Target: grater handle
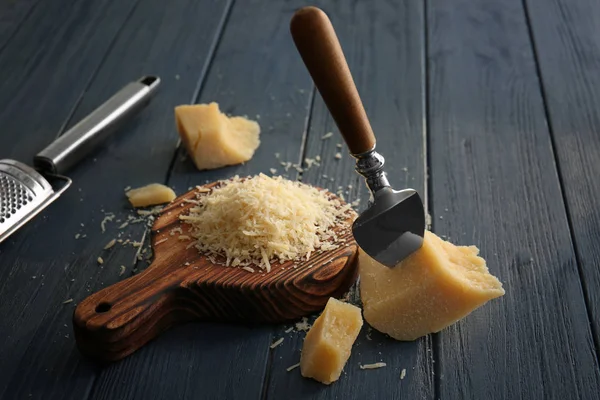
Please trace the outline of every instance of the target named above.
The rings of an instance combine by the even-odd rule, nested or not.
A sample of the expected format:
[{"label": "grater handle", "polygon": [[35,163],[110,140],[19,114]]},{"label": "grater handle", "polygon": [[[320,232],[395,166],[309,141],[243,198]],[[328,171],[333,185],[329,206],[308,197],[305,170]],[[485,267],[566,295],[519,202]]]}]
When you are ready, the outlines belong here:
[{"label": "grater handle", "polygon": [[34,157],[34,165],[39,171],[54,174],[62,174],[72,167],[83,158],[100,143],[116,130],[119,126],[146,106],[160,83],[160,79],[155,76],[146,76],[128,84],[85,118],[70,129]]}]

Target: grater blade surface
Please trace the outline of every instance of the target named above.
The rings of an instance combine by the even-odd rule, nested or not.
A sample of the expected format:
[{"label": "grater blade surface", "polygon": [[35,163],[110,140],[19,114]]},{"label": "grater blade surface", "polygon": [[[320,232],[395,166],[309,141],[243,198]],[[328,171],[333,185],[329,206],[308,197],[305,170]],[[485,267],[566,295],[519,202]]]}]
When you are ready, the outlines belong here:
[{"label": "grater blade surface", "polygon": [[0,243],[42,210],[70,185],[70,179],[59,177],[65,181],[57,190],[40,174],[34,169],[15,160],[0,160]]}]

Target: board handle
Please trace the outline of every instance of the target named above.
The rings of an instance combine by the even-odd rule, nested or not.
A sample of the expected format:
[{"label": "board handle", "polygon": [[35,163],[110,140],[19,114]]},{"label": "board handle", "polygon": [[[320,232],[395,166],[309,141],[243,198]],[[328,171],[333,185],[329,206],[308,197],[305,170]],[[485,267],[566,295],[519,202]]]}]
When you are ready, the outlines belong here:
[{"label": "board handle", "polygon": [[299,9],[291,19],[290,30],[296,46],[315,84],[328,108],[352,154],[357,155],[365,153],[371,150],[375,147],[376,140],[338,39],[329,18],[322,10],[316,7],[310,6]]},{"label": "board handle", "polygon": [[80,302],[74,311],[73,320],[75,338],[80,351],[87,356],[106,361],[113,361],[121,359],[132,353],[176,323],[183,322],[193,316],[183,313],[173,312],[176,308],[176,303],[180,302],[177,289],[188,274],[183,268],[175,271],[169,268],[168,263],[157,263],[156,261],[143,272],[97,292]]}]

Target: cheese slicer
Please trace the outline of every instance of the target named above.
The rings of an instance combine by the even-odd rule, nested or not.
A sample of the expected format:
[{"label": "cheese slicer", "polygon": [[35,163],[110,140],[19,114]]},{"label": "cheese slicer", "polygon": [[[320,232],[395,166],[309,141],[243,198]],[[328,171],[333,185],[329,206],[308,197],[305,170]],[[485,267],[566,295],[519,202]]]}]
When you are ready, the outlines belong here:
[{"label": "cheese slicer", "polygon": [[147,104],[160,82],[159,77],[146,76],[128,84],[98,108],[35,156],[33,168],[21,162],[7,159],[0,159],[0,243],[58,198],[71,184],[71,180],[63,174],[85,156],[125,121],[143,108]]},{"label": "cheese slicer", "polygon": [[423,201],[416,190],[408,189],[397,191],[392,189],[384,171],[384,158],[375,151],[376,140],[334,29],[327,15],[320,9],[312,6],[298,9],[291,20],[291,33],[297,48],[314,82],[329,110],[352,155],[356,160],[356,171],[364,177],[371,194],[368,209],[357,218],[353,225],[353,234],[357,243],[366,253],[377,261],[389,267],[393,267],[422,246],[425,227],[425,215]]}]

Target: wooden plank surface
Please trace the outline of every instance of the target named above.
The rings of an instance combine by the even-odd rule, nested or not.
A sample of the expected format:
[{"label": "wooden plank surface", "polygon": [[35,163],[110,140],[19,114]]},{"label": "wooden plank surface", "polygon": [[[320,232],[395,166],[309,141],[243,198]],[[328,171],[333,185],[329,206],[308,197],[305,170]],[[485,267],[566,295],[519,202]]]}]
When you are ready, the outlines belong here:
[{"label": "wooden plank surface", "polygon": [[436,337],[438,353],[436,371],[439,381],[438,398],[508,399],[521,398],[534,399],[597,398],[600,381],[594,348],[551,145],[524,9],[520,1],[484,2],[434,0],[429,3],[429,100],[432,214],[434,231],[460,244],[477,244],[490,269],[506,286],[506,296],[492,302]]},{"label": "wooden plank surface", "polygon": [[31,14],[36,5],[41,1],[39,0],[4,0],[0,2],[0,53],[5,46],[12,38],[21,27],[23,23]]},{"label": "wooden plank surface", "polygon": [[[253,159],[244,164],[211,171],[199,172],[181,150],[167,182],[180,194],[196,185],[215,180],[228,178],[236,174],[243,176],[262,172],[270,175],[269,169],[278,167],[276,152],[286,159],[299,161],[309,97],[310,78],[298,59],[288,32],[289,19],[293,10],[303,4],[299,1],[273,2],[262,0],[252,0],[234,4],[197,103],[216,101],[224,112],[235,115],[245,115],[258,121],[261,126],[261,143]],[[196,323],[176,328],[122,362],[103,371],[91,398],[103,399],[177,398],[182,399],[212,398],[216,399],[259,398],[262,392],[273,328],[268,325],[256,325]],[[171,125],[164,127],[165,132],[175,135],[172,106],[156,111],[169,117]],[[193,102],[197,99],[184,99],[182,103]],[[255,28],[260,20],[260,29]]]},{"label": "wooden plank surface", "polygon": [[[1,377],[1,394],[7,398],[35,398],[80,399],[88,397],[101,366],[84,359],[76,349],[72,335],[71,321],[74,304],[95,290],[122,279],[131,273],[137,248],[118,245],[107,251],[102,248],[121,231],[123,239],[140,240],[145,231],[143,226],[131,225],[120,231],[116,229],[131,212],[122,190],[126,186],[164,180],[175,151],[177,136],[173,130],[173,107],[194,97],[212,53],[228,4],[217,0],[158,2],[134,9],[107,56],[82,53],[89,58],[103,59],[102,67],[88,86],[91,76],[80,70],[82,82],[66,79],[63,74],[74,74],[63,69],[68,62],[58,54],[48,55],[55,57],[63,93],[70,94],[78,84],[86,91],[68,125],[82,118],[126,83],[148,73],[156,73],[164,79],[159,94],[141,116],[123,128],[97,152],[70,172],[75,185],[50,208],[2,246],[3,274],[0,295],[1,330],[9,335],[0,348],[0,358],[16,367]],[[30,121],[24,110],[13,114],[13,125],[43,124],[46,115],[57,120],[53,130],[45,134],[48,142],[55,136],[63,121],[49,114],[62,104],[62,119],[67,118],[80,94],[81,89],[70,104],[57,101],[64,94],[53,90],[48,95],[47,111],[36,111],[38,120]],[[16,141],[9,155],[33,152],[35,143],[44,139],[42,134],[36,133],[35,140]],[[98,4],[105,9],[85,12],[111,19],[99,24],[108,28],[114,25],[114,5]],[[91,21],[79,12],[70,17],[78,23],[66,28],[76,29],[80,23],[88,29],[95,28]],[[100,224],[108,212],[115,212],[115,220],[106,222],[106,233],[102,232]],[[114,42],[105,29],[95,33],[103,41]],[[16,131],[1,137],[8,143],[19,137]],[[91,44],[106,54],[107,48],[92,40]],[[18,91],[16,95],[35,100],[35,92],[28,97]],[[127,274],[120,276],[120,265],[126,266]],[[105,260],[104,266],[97,263],[99,255]],[[62,305],[63,301],[71,298],[75,301]],[[78,42],[85,42],[84,38],[76,36]],[[74,57],[69,50],[64,57]],[[48,80],[51,71],[44,70]],[[56,104],[48,104],[51,97]]]},{"label": "wooden plank surface", "polygon": [[[36,8],[0,54],[0,122],[2,129],[0,143],[1,155],[29,162],[35,154],[56,136],[101,62],[112,41],[134,6],[134,2],[114,1],[99,1],[93,3],[45,2]],[[64,254],[75,259],[71,253],[79,246],[73,240],[69,249],[58,249],[64,238],[55,240],[57,224],[63,216],[47,211],[1,245],[0,252],[3,267],[0,272],[0,330],[3,339],[0,345],[0,359],[6,365],[10,365],[0,377],[0,396],[13,397],[17,392],[24,397],[37,392],[37,387],[45,386],[50,398],[52,390],[58,389],[62,396],[63,385],[69,386],[76,398],[87,391],[89,381],[77,379],[93,371],[93,367],[81,368],[71,376],[58,374],[71,352],[54,352],[52,358],[32,361],[30,344],[43,339],[52,345],[56,343],[70,343],[68,327],[63,326],[70,321],[70,307],[62,305],[72,284],[70,272],[65,270]],[[43,383],[38,371],[43,371],[47,378]],[[44,349],[36,344],[37,351]],[[37,369],[28,369],[35,364]]]},{"label": "wooden plank surface", "polygon": [[600,209],[597,202],[600,197],[600,109],[600,77],[598,73],[600,69],[600,3],[592,0],[558,1],[544,2],[531,0],[526,1],[541,77],[551,132],[554,140],[554,148],[570,221],[570,225],[581,271],[583,284],[588,301],[588,311],[593,324],[597,353],[600,348],[600,270],[600,249],[597,244],[600,237]]},{"label": "wooden plank surface", "polygon": [[[391,183],[397,189],[412,187],[423,193],[425,188],[424,107],[424,46],[423,3],[413,1],[358,3],[320,1],[316,3],[328,13],[336,30],[376,136],[378,149],[386,159],[386,169]],[[429,336],[415,342],[399,342],[370,329],[365,323],[340,380],[329,386],[302,377],[298,368],[288,372],[287,368],[299,362],[305,332],[288,331],[288,326],[278,328],[273,339],[284,337],[283,344],[272,350],[267,397],[272,399],[291,398],[369,398],[420,399],[433,398],[433,357]],[[368,191],[364,182],[354,171],[354,159],[349,156],[347,148],[318,92],[312,108],[304,158],[314,159],[320,157],[320,165],[307,168],[301,175],[304,182],[327,188],[335,193],[341,189],[346,200],[352,202],[361,199],[358,209],[365,209],[368,198]],[[358,364],[366,364],[384,361],[388,366],[377,370],[361,370]],[[406,369],[406,376],[401,381],[400,377],[402,369]],[[330,131],[334,135],[327,139],[321,139]],[[334,158],[340,152],[341,159]],[[302,63],[298,55],[296,62]]]},{"label": "wooden plank surface", "polygon": [[[122,193],[123,187],[166,181],[180,193],[195,185],[239,174],[267,173],[271,170],[343,193],[349,202],[361,198],[360,209],[366,205],[367,191],[358,176],[322,100],[315,92],[288,33],[289,18],[302,1],[231,0],[113,1],[75,2],[71,1],[0,0],[0,155],[29,162],[34,154],[127,82],[144,74],[159,74],[164,82],[150,107],[69,174],[75,185],[55,204],[0,246],[0,370],[0,398],[82,399],[213,398],[522,398],[599,398],[598,335],[600,306],[597,237],[600,158],[597,77],[600,43],[597,28],[600,6],[589,0],[525,0],[487,1],[369,2],[317,1],[332,17],[369,114],[394,187],[411,186],[426,193],[425,154],[429,146],[430,188],[434,231],[458,244],[478,244],[491,269],[505,284],[507,293],[447,330],[411,343],[400,343],[364,328],[340,381],[328,387],[301,377],[298,369],[285,371],[299,360],[304,332],[285,332],[289,327],[199,323],[175,328],[124,361],[104,367],[81,357],[72,339],[71,318],[74,305],[95,290],[118,281],[148,264],[135,260],[137,249],[129,245],[102,250],[110,239],[148,240],[146,227],[140,223],[117,229],[132,212]],[[198,172],[177,145],[172,108],[179,103],[219,101],[224,112],[256,118],[262,127],[261,144],[252,162],[209,172]],[[295,163],[320,155],[322,165],[300,171],[282,168],[281,162]],[[357,364],[384,361],[388,367],[372,371],[361,371]],[[426,46],[429,58],[428,82],[423,73]],[[424,122],[427,83],[429,129]],[[281,336],[284,344],[272,350],[268,346]],[[335,133],[330,139],[320,139],[328,131]]]}]

